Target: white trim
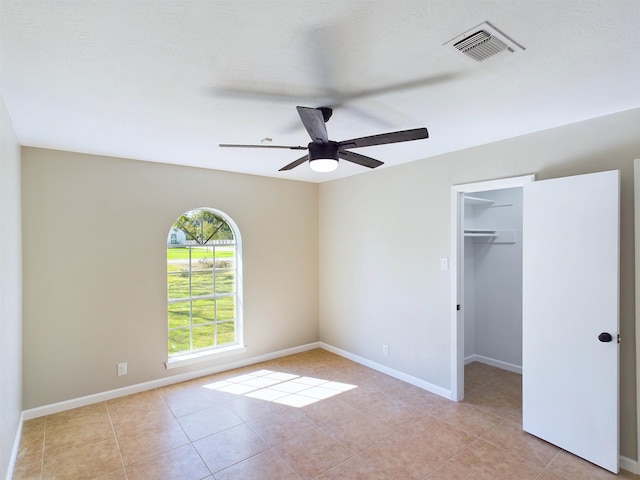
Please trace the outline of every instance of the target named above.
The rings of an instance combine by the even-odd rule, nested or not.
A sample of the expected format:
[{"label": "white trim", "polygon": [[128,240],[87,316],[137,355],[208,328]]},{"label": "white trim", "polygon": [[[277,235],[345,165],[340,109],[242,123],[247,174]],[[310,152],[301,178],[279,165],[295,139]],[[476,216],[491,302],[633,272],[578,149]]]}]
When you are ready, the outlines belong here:
[{"label": "white trim", "polygon": [[512,372],[522,374],[522,367],[514,364],[512,364],[498,360],[492,358],[474,354],[464,358],[464,364],[466,365],[473,362],[477,362]]},{"label": "white trim", "polygon": [[619,460],[620,468],[634,474],[640,474],[640,469],[639,462],[621,455],[620,454]]},{"label": "white trim", "polygon": [[209,350],[187,354],[169,358],[165,365],[167,370],[195,364],[239,354],[247,351],[247,347],[243,345],[232,345],[232,346]]},{"label": "white trim", "polygon": [[17,458],[19,451],[19,447],[23,428],[24,418],[24,412],[22,412],[20,417],[13,444],[8,466],[6,473],[6,480],[11,480],[13,476],[14,471]]},{"label": "white trim", "polygon": [[450,276],[451,283],[450,294],[450,314],[452,319],[451,330],[451,355],[450,359],[451,365],[451,400],[460,401],[464,398],[464,368],[460,360],[461,356],[457,353],[464,350],[463,322],[464,316],[456,306],[463,303],[457,299],[464,299],[463,282],[458,282],[458,278],[462,273],[464,256],[461,251],[465,243],[458,240],[463,231],[464,208],[463,193],[453,188],[451,192],[452,219],[451,224],[451,239],[458,239],[452,243],[450,265],[452,274]]},{"label": "white trim", "polygon": [[634,159],[634,212],[635,218],[634,222],[635,226],[635,243],[636,247],[635,252],[635,338],[636,360],[636,411],[637,415],[636,422],[637,448],[637,458],[634,473],[640,474],[640,372],[640,368],[637,367],[640,360],[640,250],[638,247],[640,236],[640,159]]},{"label": "white trim", "polygon": [[319,346],[323,349],[385,374],[443,397],[451,400],[451,391],[441,387],[404,373],[386,366],[332,346],[319,341]]},{"label": "white trim", "polygon": [[27,420],[84,406],[99,402],[113,399],[128,395],[166,386],[201,377],[262,362],[322,347],[316,342],[271,353],[248,358],[225,364],[163,378],[125,387],[68,400],[23,411],[23,419]]},{"label": "white trim", "polygon": [[[464,295],[462,281],[463,256],[461,250],[463,239],[462,235],[463,209],[462,197],[464,193],[474,193],[483,191],[521,187],[528,183],[535,181],[535,174],[490,180],[464,184],[453,185],[451,191],[451,244],[450,248],[451,256],[451,307],[451,376],[452,400],[461,401],[464,396],[464,343],[463,328],[464,308],[463,301]],[[458,304],[462,305],[462,314],[459,313],[456,307]]]},{"label": "white trim", "polygon": [[525,184],[535,181],[535,174],[529,174],[527,175],[490,180],[464,184],[453,185],[452,187],[455,191],[463,193],[482,192],[482,191],[503,189],[521,187]]}]

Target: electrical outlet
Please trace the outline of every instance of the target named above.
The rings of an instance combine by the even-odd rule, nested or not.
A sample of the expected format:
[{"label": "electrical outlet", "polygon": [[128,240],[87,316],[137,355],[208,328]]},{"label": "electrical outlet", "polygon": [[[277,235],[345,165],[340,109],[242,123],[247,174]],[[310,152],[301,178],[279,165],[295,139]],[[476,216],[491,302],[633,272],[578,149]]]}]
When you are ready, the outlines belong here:
[{"label": "electrical outlet", "polygon": [[384,356],[388,356],[389,354],[389,346],[387,344],[383,344],[382,347],[382,353]]},{"label": "electrical outlet", "polygon": [[117,366],[117,376],[122,376],[127,375],[127,363],[125,362],[123,363],[118,363]]}]

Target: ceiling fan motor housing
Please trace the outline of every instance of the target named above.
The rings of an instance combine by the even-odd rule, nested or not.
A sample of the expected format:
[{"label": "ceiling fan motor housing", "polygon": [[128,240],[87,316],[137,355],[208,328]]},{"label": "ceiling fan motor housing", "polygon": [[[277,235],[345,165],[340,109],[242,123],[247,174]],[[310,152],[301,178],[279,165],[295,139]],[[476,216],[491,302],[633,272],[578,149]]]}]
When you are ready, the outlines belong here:
[{"label": "ceiling fan motor housing", "polygon": [[338,161],[338,143],[334,141],[328,141],[327,143],[311,142],[308,144],[309,156],[309,160],[312,161],[319,159],[330,159]]}]

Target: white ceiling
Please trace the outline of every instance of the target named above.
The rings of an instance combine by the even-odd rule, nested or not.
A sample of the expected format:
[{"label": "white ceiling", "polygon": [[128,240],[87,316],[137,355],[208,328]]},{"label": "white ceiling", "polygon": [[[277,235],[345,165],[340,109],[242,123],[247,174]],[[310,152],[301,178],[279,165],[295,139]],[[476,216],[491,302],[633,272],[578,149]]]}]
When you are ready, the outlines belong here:
[{"label": "white ceiling", "polygon": [[[258,143],[267,136],[276,144],[305,145],[310,141],[294,106],[337,105],[327,125],[330,139],[337,140],[426,126],[431,139],[357,150],[385,162],[381,168],[633,108],[640,107],[640,0],[438,0],[388,1],[260,0],[256,1],[116,0],[1,0],[0,90],[21,145],[25,145],[317,182],[368,172],[366,168],[343,161],[333,174],[313,173],[306,163],[286,173],[277,170],[305,152],[285,150],[221,149],[218,143]],[[486,20],[527,49],[522,52],[506,53],[479,64],[442,45]]]}]

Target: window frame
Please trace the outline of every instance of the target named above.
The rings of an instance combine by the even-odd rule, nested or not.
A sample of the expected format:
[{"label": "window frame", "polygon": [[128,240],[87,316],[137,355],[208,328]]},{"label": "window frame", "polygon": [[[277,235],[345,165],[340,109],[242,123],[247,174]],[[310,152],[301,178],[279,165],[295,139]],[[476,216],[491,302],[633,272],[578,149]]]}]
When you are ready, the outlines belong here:
[{"label": "window frame", "polygon": [[[168,231],[166,244],[167,252],[178,245],[189,247],[188,275],[189,287],[189,297],[169,298],[169,260],[165,257],[167,262],[166,275],[167,297],[166,335],[167,361],[164,366],[168,369],[195,363],[216,357],[217,358],[247,351],[243,341],[243,292],[242,269],[242,241],[240,231],[236,224],[228,215],[221,211],[210,207],[199,207],[191,209],[177,217],[178,219],[186,213],[203,210],[210,212],[223,220],[229,227],[233,236],[233,240],[224,240],[203,244],[190,244],[186,241],[180,244],[173,244],[169,240],[174,229],[175,219]],[[214,306],[219,298],[234,298],[234,330],[235,342],[223,345],[199,348],[194,349],[193,342],[193,324],[193,302],[201,300],[214,300]],[[216,248],[228,246],[233,246],[235,250],[235,262],[231,270],[234,274],[235,291],[219,293],[215,292],[215,276],[213,280],[213,293],[194,296],[191,286],[193,271],[193,261],[192,252],[194,246],[209,246],[213,247],[212,257],[213,261],[211,272],[213,275],[216,269],[215,254]],[[189,303],[189,323],[188,327],[190,343],[190,349],[170,354],[169,343],[169,332],[173,329],[181,327],[169,328],[169,319],[171,304]],[[212,324],[216,328],[218,324],[215,315]]]}]

